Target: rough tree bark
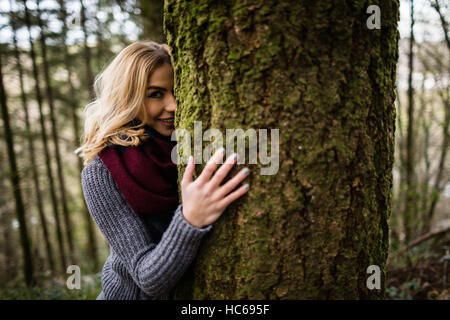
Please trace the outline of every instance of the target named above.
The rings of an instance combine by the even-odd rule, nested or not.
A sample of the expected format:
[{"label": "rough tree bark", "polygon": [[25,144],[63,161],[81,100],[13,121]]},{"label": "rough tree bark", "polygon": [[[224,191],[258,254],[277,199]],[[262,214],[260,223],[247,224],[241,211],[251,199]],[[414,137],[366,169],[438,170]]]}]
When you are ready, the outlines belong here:
[{"label": "rough tree bark", "polygon": [[[260,169],[269,165],[244,163],[233,168],[230,177],[247,165],[251,171],[246,181],[250,183],[249,193],[231,205],[215,224],[212,232],[202,244],[198,256],[177,287],[175,298],[211,299],[372,299],[383,298],[385,287],[385,266],[388,249],[388,218],[390,214],[395,122],[395,77],[398,54],[398,1],[375,1],[381,9],[381,29],[370,30],[366,27],[368,2],[364,1],[229,1],[225,2],[168,0],[165,4],[165,31],[173,56],[175,72],[175,93],[177,98],[176,127],[193,131],[193,120],[202,121],[203,129],[214,128],[221,130],[224,136],[227,128],[279,129],[279,172],[274,175],[260,175]],[[369,265],[378,265],[381,270],[381,289],[369,290],[366,285]],[[196,168],[198,175],[204,166],[204,162]],[[180,179],[185,165],[179,166]],[[277,149],[269,147],[268,153]]]}]

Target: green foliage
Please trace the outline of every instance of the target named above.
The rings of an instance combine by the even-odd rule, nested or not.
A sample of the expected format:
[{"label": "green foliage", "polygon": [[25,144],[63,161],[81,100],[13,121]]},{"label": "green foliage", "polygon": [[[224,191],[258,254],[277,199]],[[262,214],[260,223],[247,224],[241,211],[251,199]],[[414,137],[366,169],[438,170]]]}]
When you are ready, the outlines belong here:
[{"label": "green foliage", "polygon": [[96,298],[101,290],[101,278],[100,274],[95,274],[93,275],[81,277],[81,289],[77,289],[69,290],[64,282],[55,279],[51,279],[44,285],[28,288],[22,284],[19,284],[13,287],[6,287],[0,288],[0,300],[92,300]]}]

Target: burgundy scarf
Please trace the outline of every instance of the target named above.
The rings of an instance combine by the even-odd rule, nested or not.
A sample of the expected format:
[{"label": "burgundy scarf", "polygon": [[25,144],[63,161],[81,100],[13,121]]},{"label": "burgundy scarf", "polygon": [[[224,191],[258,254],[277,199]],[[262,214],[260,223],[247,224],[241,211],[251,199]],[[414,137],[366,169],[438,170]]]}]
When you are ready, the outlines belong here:
[{"label": "burgundy scarf", "polygon": [[[99,157],[105,164],[126,200],[133,210],[138,214],[144,215],[149,214],[156,215],[160,215],[172,213],[177,207],[179,203],[178,195],[177,176],[177,166],[171,161],[171,152],[177,141],[170,141],[171,137],[167,137],[159,133],[152,127],[144,125],[145,133],[151,137],[136,147],[132,146],[125,147],[118,145],[109,145],[99,153]],[[135,119],[132,124],[136,123]]]}]

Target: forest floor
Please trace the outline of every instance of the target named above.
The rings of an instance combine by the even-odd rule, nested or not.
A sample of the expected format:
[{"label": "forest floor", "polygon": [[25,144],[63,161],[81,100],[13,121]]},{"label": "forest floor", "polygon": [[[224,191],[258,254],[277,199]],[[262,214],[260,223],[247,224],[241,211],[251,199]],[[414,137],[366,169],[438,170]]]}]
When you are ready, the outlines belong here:
[{"label": "forest floor", "polygon": [[[434,257],[417,261],[408,266],[401,266],[387,265],[386,293],[385,300],[450,300],[450,265],[446,259]],[[22,285],[6,288],[0,288],[0,300],[95,300],[101,289],[101,278],[99,273],[95,275],[83,277],[80,289],[69,290],[66,285],[63,279],[49,279],[39,285],[30,289]]]},{"label": "forest floor", "polygon": [[402,254],[392,254],[388,260],[386,275],[386,299],[437,300],[450,300],[450,232],[443,235],[432,239],[412,248]]},{"label": "forest floor", "polygon": [[419,261],[409,266],[398,267],[388,266],[387,270],[386,295],[386,299],[397,299],[428,300],[428,299],[437,300],[450,300],[450,267],[446,262],[433,258],[423,261]]},{"label": "forest floor", "polygon": [[28,288],[21,282],[15,285],[11,284],[7,287],[0,287],[0,300],[95,300],[101,290],[101,274],[95,274],[93,275],[85,276],[81,277],[80,285],[80,289],[68,289],[64,278],[60,278],[40,279],[39,285],[29,288]]},{"label": "forest floor", "polygon": [[[415,247],[403,254],[390,254],[386,270],[386,300],[450,300],[450,232],[444,237],[428,241]],[[39,285],[31,288],[25,287],[22,280],[9,282],[7,287],[0,286],[0,300],[95,300],[101,290],[101,273],[81,277],[80,289],[68,290],[66,282],[67,278],[50,278],[44,275],[39,278]]]}]

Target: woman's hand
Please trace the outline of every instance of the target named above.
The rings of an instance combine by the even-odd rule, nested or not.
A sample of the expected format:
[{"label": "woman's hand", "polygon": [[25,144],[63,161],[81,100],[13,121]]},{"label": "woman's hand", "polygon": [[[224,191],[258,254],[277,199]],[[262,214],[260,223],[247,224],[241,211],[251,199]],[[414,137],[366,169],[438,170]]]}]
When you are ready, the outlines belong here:
[{"label": "woman's hand", "polygon": [[181,188],[183,209],[182,212],[185,219],[193,226],[199,228],[209,225],[216,221],[222,214],[228,205],[243,195],[248,191],[248,184],[245,185],[232,192],[231,191],[243,180],[248,176],[249,168],[244,168],[225,184],[221,187],[220,184],[234,165],[237,159],[237,154],[231,155],[212,177],[219,161],[223,158],[225,150],[222,148],[211,157],[198,178],[194,182],[192,180],[195,164],[191,156],[182,180],[180,184]]}]

